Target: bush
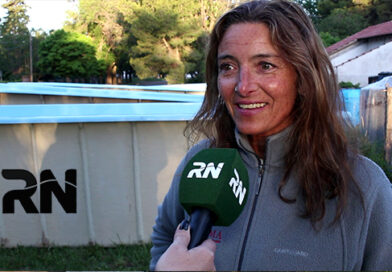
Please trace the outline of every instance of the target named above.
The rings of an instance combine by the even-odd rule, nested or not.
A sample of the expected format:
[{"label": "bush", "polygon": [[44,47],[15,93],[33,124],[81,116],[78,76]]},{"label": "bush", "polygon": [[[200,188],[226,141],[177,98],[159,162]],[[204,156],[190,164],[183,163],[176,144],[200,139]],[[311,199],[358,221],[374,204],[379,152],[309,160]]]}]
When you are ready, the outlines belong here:
[{"label": "bush", "polygon": [[360,127],[357,126],[352,128],[347,128],[346,133],[348,140],[353,147],[357,149],[359,153],[367,157],[373,161],[381,167],[386,175],[392,184],[392,165],[388,163],[385,159],[385,151],[383,142],[373,142],[369,141],[367,137],[363,133]]},{"label": "bush", "polygon": [[360,84],[359,83],[355,84],[354,84],[351,82],[347,82],[341,81],[343,82],[339,82],[340,89],[341,88],[353,88],[357,89],[360,88]]},{"label": "bush", "polygon": [[360,147],[360,153],[372,160],[380,166],[392,184],[392,167],[385,159],[385,155],[384,157],[385,152],[383,143],[379,142],[375,143],[367,142],[368,143],[363,143]]}]

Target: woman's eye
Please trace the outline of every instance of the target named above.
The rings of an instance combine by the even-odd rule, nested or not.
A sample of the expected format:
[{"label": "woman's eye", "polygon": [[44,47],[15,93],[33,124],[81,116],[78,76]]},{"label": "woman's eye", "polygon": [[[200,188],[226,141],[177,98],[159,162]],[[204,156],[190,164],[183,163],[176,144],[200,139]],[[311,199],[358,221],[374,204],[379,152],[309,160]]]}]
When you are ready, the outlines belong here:
[{"label": "woman's eye", "polygon": [[260,64],[262,69],[267,71],[270,70],[275,67],[275,66],[270,63],[266,63],[264,62]]},{"label": "woman's eye", "polygon": [[231,64],[225,63],[221,64],[219,67],[219,71],[229,71],[234,69],[234,68]]}]

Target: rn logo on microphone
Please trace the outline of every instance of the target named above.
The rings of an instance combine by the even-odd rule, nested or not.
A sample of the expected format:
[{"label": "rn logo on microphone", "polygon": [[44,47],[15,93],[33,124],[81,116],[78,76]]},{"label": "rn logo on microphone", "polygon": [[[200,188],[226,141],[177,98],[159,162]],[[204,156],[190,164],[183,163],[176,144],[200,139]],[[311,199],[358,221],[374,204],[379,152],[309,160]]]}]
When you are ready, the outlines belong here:
[{"label": "rn logo on microphone", "polygon": [[243,186],[243,182],[241,181],[237,170],[235,169],[234,168],[234,173],[235,177],[232,177],[230,181],[229,182],[229,186],[232,187],[232,190],[236,198],[238,198],[240,206],[241,205],[242,205],[246,192],[246,188]]},{"label": "rn logo on microphone", "polygon": [[43,170],[40,175],[40,182],[39,186],[40,190],[40,210],[38,210],[31,198],[37,190],[37,181],[32,173],[26,170],[18,169],[3,169],[2,173],[3,178],[10,180],[21,180],[25,181],[25,187],[22,189],[8,191],[3,197],[3,213],[15,213],[15,202],[19,201],[26,213],[52,213],[52,193],[56,198],[66,213],[76,213],[76,199],[77,193],[76,180],[77,174],[76,169],[70,169],[65,172],[65,190],[62,189],[51,170]]},{"label": "rn logo on microphone", "polygon": [[215,167],[213,162],[211,162],[206,165],[206,163],[202,162],[194,162],[193,165],[194,166],[199,168],[193,169],[188,173],[187,178],[192,178],[195,174],[196,178],[200,178],[207,179],[211,173],[212,178],[214,179],[218,179],[224,164],[223,162],[219,163],[215,169]]},{"label": "rn logo on microphone", "polygon": [[[197,167],[197,168],[190,170],[187,176],[188,179],[195,177],[199,179],[207,179],[210,175],[214,179],[218,179],[224,164],[223,162],[219,163],[216,168],[213,162],[207,164],[203,162],[193,162],[193,166]],[[240,179],[238,171],[234,167],[234,177],[230,178],[229,185],[231,187],[233,192],[235,196],[238,200],[240,205],[242,205],[244,199],[246,194],[246,189],[243,185],[243,183]]]}]

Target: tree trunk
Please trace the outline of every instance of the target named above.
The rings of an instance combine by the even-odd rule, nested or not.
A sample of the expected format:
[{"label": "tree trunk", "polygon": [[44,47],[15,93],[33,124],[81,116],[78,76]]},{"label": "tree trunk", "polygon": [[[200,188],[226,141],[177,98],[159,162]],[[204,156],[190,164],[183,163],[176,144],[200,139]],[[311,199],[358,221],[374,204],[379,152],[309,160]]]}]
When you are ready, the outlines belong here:
[{"label": "tree trunk", "polygon": [[162,38],[162,40],[164,44],[168,51],[169,55],[175,59],[177,61],[181,62],[181,57],[179,51],[179,49],[177,48],[172,48],[168,42],[167,42],[165,38]]},{"label": "tree trunk", "polygon": [[116,76],[116,72],[117,68],[115,64],[116,63],[112,63],[107,69],[106,78],[106,84],[110,84],[117,85]]},{"label": "tree trunk", "polygon": [[202,26],[203,30],[206,30],[207,28],[206,16],[206,12],[204,4],[204,0],[201,0],[201,12]]}]

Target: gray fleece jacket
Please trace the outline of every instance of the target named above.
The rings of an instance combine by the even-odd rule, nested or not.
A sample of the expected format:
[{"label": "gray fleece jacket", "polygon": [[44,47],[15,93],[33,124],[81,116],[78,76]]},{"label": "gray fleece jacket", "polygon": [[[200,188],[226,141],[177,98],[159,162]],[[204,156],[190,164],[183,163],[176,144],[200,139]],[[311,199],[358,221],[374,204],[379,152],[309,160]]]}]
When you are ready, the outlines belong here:
[{"label": "gray fleece jacket", "polygon": [[[336,199],[327,200],[326,214],[318,230],[313,228],[309,219],[300,218],[299,214],[304,210],[298,183],[291,176],[283,191],[283,195],[289,198],[298,198],[295,203],[290,204],[281,200],[278,193],[278,185],[283,176],[285,167],[284,154],[288,147],[288,128],[282,132],[267,138],[266,156],[264,161],[257,159],[246,138],[236,134],[241,156],[248,170],[250,186],[247,204],[239,217],[232,225],[225,227],[213,227],[210,236],[217,244],[215,263],[217,270],[358,270],[392,270],[392,186],[381,169],[373,162],[362,156],[357,156],[352,170],[363,195],[364,208],[356,189],[349,188],[349,196],[346,209],[338,222],[331,226],[336,210]],[[176,228],[186,215],[179,202],[178,188],[182,171],[192,156],[209,145],[207,141],[203,141],[190,150],[177,169],[170,189],[158,211],[155,225],[153,228],[150,270],[154,270],[157,261],[171,243]]]}]

